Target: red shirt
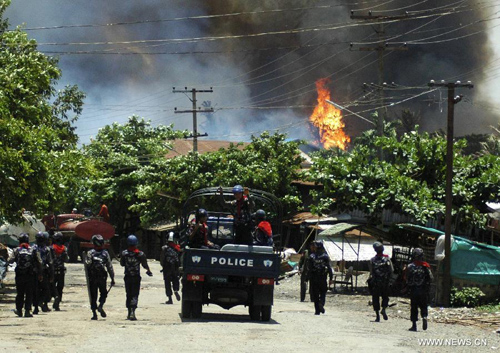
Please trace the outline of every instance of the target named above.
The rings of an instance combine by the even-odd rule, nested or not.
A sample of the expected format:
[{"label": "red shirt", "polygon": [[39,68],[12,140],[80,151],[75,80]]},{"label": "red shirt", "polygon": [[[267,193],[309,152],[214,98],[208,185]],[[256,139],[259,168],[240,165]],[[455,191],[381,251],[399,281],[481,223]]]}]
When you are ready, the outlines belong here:
[{"label": "red shirt", "polygon": [[98,217],[102,217],[104,221],[109,222],[109,218],[110,218],[107,206],[104,204],[103,203],[99,212]]}]

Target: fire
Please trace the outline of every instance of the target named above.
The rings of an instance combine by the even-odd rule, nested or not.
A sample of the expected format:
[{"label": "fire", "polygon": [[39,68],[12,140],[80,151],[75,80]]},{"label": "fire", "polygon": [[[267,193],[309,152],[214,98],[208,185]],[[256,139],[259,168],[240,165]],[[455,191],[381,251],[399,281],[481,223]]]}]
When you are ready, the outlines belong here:
[{"label": "fire", "polygon": [[322,146],[327,149],[335,147],[345,150],[351,138],[345,134],[344,129],[345,125],[343,119],[341,111],[325,101],[330,99],[330,91],[326,86],[330,81],[328,78],[316,80],[316,86],[318,95],[317,99],[318,103],[309,119],[314,126],[318,127]]}]

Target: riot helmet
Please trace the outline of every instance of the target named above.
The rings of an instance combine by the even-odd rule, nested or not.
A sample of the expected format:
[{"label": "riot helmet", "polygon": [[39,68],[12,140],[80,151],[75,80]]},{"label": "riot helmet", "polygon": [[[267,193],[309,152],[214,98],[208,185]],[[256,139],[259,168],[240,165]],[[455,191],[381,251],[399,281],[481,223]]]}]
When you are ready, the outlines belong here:
[{"label": "riot helmet", "polygon": [[244,189],[241,185],[235,185],[232,190],[233,194],[238,193],[243,193]]},{"label": "riot helmet", "polygon": [[96,234],[92,236],[92,243],[97,247],[102,247],[104,244],[104,239],[101,234]]},{"label": "riot helmet", "polygon": [[383,253],[384,249],[384,247],[382,243],[377,241],[373,245],[374,250],[378,253]]},{"label": "riot helmet", "polygon": [[63,234],[60,232],[55,232],[53,236],[53,239],[55,243],[61,243],[63,239]]},{"label": "riot helmet", "polygon": [[266,218],[266,212],[264,210],[260,209],[255,212],[255,219],[258,221],[264,221]]},{"label": "riot helmet", "polygon": [[201,208],[196,212],[196,221],[198,221],[202,218],[204,217],[208,217],[208,213],[205,209]]},{"label": "riot helmet", "polygon": [[414,260],[422,260],[424,256],[424,253],[422,249],[420,248],[416,248],[412,250],[412,256]]},{"label": "riot helmet", "polygon": [[18,237],[19,242],[20,244],[23,243],[29,243],[29,235],[26,233],[21,233]]},{"label": "riot helmet", "polygon": [[39,231],[41,232],[37,232],[35,236],[36,242],[39,244],[43,244],[45,242],[45,238],[44,233],[46,232],[43,232]]},{"label": "riot helmet", "polygon": [[136,236],[134,235],[129,235],[127,238],[127,242],[128,246],[137,246],[138,242],[138,240]]}]

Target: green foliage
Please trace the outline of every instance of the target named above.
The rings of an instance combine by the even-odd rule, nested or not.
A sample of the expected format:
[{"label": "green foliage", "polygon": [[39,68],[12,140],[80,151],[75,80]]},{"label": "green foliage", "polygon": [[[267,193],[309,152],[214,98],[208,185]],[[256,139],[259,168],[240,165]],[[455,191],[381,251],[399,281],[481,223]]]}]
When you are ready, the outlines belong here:
[{"label": "green foliage", "polygon": [[476,309],[480,311],[491,313],[500,313],[500,299],[496,299],[496,300],[488,304],[477,307]]},{"label": "green foliage", "polygon": [[141,225],[145,226],[160,221],[173,220],[180,215],[182,203],[195,190],[211,186],[242,184],[250,188],[256,188],[275,193],[289,208],[296,209],[301,202],[291,185],[292,181],[298,179],[301,158],[297,148],[300,142],[287,142],[282,134],[271,135],[267,133],[252,138],[252,143],[243,149],[237,145],[211,153],[200,154],[190,154],[169,159],[164,158],[170,146],[169,140],[186,136],[187,132],[174,131],[169,127],[151,128],[148,123],[133,116],[127,124],[107,126],[100,131],[95,140],[85,147],[85,155],[94,161],[97,177],[88,194],[88,199],[95,203],[101,197],[107,201],[114,224],[121,225],[125,219],[135,219],[140,216]]},{"label": "green foliage", "polygon": [[466,287],[460,290],[455,287],[452,287],[450,295],[450,302],[451,306],[456,307],[468,307],[470,308],[477,307],[480,303],[485,295],[479,288],[475,287]]},{"label": "green foliage", "polygon": [[[122,125],[115,123],[101,129],[94,140],[88,145],[84,147],[84,155],[92,161],[96,172],[95,177],[88,186],[86,201],[92,205],[98,205],[101,200],[107,201],[112,220],[118,227],[119,232],[123,231],[122,227],[126,219],[137,225],[138,221],[137,215],[140,210],[140,205],[146,205],[142,198],[146,196],[151,185],[164,173],[168,173],[165,156],[171,146],[169,140],[186,136],[187,132],[174,131],[171,126],[165,126],[151,127],[149,122],[133,115],[126,124]],[[162,210],[154,210],[160,212],[159,216],[167,217]]]},{"label": "green foliage", "polygon": [[[46,56],[37,50],[36,42],[28,38],[27,34],[20,29],[6,32],[7,22],[2,15],[11,2],[5,1],[0,4],[1,25],[0,30],[0,134],[2,138],[0,142],[0,192],[2,196],[0,200],[0,217],[14,220],[23,207],[39,213],[48,209],[51,201],[57,197],[60,203],[65,203],[67,193],[58,193],[60,174],[64,174],[66,170],[56,170],[53,166],[65,165],[65,157],[72,159],[68,151],[76,149],[77,138],[70,123],[79,117],[83,96],[75,86],[57,93],[54,87],[61,74],[55,59]],[[66,180],[79,176],[65,175]],[[75,115],[70,118],[67,113],[72,110]]]},{"label": "green foliage", "polygon": [[[384,209],[411,216],[420,224],[445,213],[446,140],[438,135],[432,136],[427,133],[418,134],[415,130],[398,137],[394,129],[389,129],[386,136],[378,137],[367,132],[349,153],[339,153],[313,157],[314,164],[307,174],[310,181],[323,184],[324,191],[315,195],[317,202],[313,212],[324,213],[333,210],[345,211],[360,210],[369,215],[374,223],[378,222]],[[460,218],[458,224],[476,225],[483,228],[486,224],[486,216],[479,211],[485,201],[500,201],[500,161],[497,156],[489,155],[477,158],[461,155],[466,141],[460,140],[454,145],[453,215]],[[384,160],[379,159],[379,148],[383,150]],[[367,144],[363,143],[369,138]]]}]

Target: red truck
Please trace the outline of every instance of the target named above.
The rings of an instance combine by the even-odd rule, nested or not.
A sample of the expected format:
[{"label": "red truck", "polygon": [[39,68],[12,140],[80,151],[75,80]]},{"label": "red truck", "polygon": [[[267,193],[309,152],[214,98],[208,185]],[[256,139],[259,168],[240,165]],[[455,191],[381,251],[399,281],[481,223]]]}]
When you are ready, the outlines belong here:
[{"label": "red truck", "polygon": [[88,217],[82,214],[60,214],[50,218],[45,218],[46,231],[58,231],[62,233],[66,242],[68,243],[68,253],[70,262],[77,262],[79,254],[83,259],[87,250],[94,247],[93,246],[91,239],[94,234],[101,234],[105,240],[105,249],[110,247],[109,241],[115,236],[115,228],[110,224],[101,220],[100,218]]}]

